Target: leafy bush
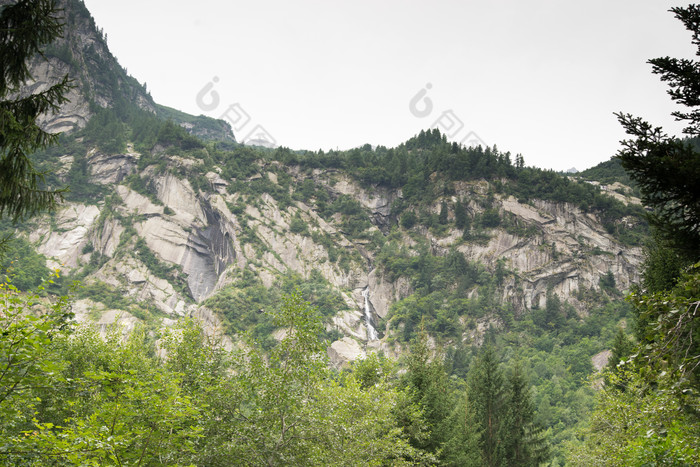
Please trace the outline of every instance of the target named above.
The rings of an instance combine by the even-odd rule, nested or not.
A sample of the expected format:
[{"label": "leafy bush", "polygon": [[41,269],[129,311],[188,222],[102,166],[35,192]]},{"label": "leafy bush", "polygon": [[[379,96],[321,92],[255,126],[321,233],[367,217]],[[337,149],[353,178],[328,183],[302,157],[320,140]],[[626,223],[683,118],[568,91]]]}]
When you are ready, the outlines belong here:
[{"label": "leafy bush", "polygon": [[308,227],[305,221],[301,217],[299,213],[297,212],[292,219],[290,223],[290,232],[298,234],[309,235]]},{"label": "leafy bush", "polygon": [[0,234],[0,238],[6,238],[4,249],[0,251],[0,280],[5,281],[10,281],[14,287],[22,291],[34,290],[46,280],[49,276],[50,272],[46,264],[46,258],[36,252],[33,246],[25,239],[5,231]]},{"label": "leafy bush", "polygon": [[414,211],[406,211],[401,215],[400,222],[401,226],[406,229],[411,229],[417,222],[417,217]]}]

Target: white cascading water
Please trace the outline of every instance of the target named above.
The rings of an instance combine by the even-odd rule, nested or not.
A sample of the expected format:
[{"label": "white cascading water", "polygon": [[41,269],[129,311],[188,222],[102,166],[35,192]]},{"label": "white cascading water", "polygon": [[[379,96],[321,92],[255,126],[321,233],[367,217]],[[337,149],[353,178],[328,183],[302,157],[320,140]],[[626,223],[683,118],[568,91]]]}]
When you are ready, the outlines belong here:
[{"label": "white cascading water", "polygon": [[369,301],[369,287],[367,287],[363,290],[362,295],[364,298],[364,311],[367,329],[368,329],[368,340],[373,341],[378,339],[377,331],[372,324],[370,304]]}]

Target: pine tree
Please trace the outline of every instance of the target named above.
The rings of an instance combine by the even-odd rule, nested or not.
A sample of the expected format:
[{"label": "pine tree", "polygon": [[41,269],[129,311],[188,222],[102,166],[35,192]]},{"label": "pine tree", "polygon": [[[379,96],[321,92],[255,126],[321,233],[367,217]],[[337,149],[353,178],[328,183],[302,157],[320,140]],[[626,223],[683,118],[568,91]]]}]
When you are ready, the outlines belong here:
[{"label": "pine tree", "polygon": [[451,414],[447,424],[449,427],[450,433],[449,437],[443,446],[441,454],[441,465],[460,467],[478,467],[482,465],[481,454],[479,444],[480,439],[474,414],[469,403],[469,394],[468,390],[464,392],[464,396],[457,404]]},{"label": "pine tree", "polygon": [[[627,133],[635,139],[622,141],[623,147],[618,154],[622,165],[631,177],[640,187],[644,204],[654,210],[650,218],[653,226],[672,247],[684,253],[692,261],[700,260],[700,188],[697,182],[700,177],[700,153],[690,141],[668,136],[660,127],[655,127],[640,118],[618,112],[617,117]],[[700,62],[687,59],[664,57],[649,60],[654,74],[660,75],[661,79],[669,84],[669,94],[674,101],[689,108],[686,112],[678,111],[671,113],[676,119],[689,123],[683,132],[690,137],[700,137],[700,112],[697,108],[700,104]],[[692,43],[698,48],[696,55],[700,55],[700,5],[670,9],[693,35]]]},{"label": "pine tree", "polygon": [[547,442],[543,429],[534,423],[535,410],[529,392],[529,386],[521,366],[517,362],[508,380],[508,387],[506,393],[506,421],[503,436],[506,464],[510,466],[527,466],[538,465],[547,461],[549,456]]},{"label": "pine tree", "polygon": [[524,159],[522,155],[521,154],[517,154],[516,156],[515,163],[516,168],[522,169],[523,167],[524,169]]},{"label": "pine tree", "polygon": [[458,200],[455,205],[455,223],[457,228],[461,230],[465,229],[467,225],[467,217],[466,208],[462,202]]},{"label": "pine tree", "polygon": [[503,465],[505,460],[505,453],[502,441],[502,432],[505,420],[505,404],[504,381],[494,349],[489,345],[485,345],[469,373],[468,386],[470,397],[469,402],[475,417],[475,421],[480,430],[480,437],[479,444],[482,454],[483,465],[490,467]]},{"label": "pine tree", "polygon": [[439,219],[438,219],[440,224],[443,225],[447,224],[448,220],[448,208],[447,204],[444,200],[441,204],[441,209],[439,215]]},{"label": "pine tree", "polygon": [[470,240],[471,238],[471,222],[469,218],[465,218],[464,225],[462,237],[465,240]]},{"label": "pine tree", "polygon": [[445,369],[441,358],[431,357],[428,342],[427,333],[423,329],[411,347],[405,382],[412,402],[421,408],[423,412],[424,419],[430,431],[426,438],[412,440],[412,444],[416,447],[435,454],[448,437],[449,427],[447,423],[448,418],[454,405],[451,400],[451,393]]},{"label": "pine tree", "polygon": [[565,318],[563,313],[561,301],[556,293],[551,290],[549,290],[546,297],[545,316],[546,325],[552,329],[558,328],[564,324]]},{"label": "pine tree", "polygon": [[627,336],[621,327],[618,327],[618,331],[614,339],[610,358],[608,362],[608,367],[614,370],[621,361],[629,357],[632,353],[634,349],[634,344]]},{"label": "pine tree", "polygon": [[[662,128],[653,126],[640,118],[627,114],[617,113],[618,119],[632,139],[622,142],[623,148],[617,153],[622,165],[629,175],[640,187],[644,204],[651,209],[650,223],[653,227],[654,245],[648,249],[642,275],[646,294],[671,290],[682,277],[682,270],[700,260],[700,184],[700,154],[697,143],[700,131],[700,61],[667,57],[649,60],[653,72],[669,85],[669,94],[674,101],[686,108],[672,113],[677,120],[686,122],[685,135],[694,139],[683,139],[667,135]],[[669,348],[663,343],[667,337],[660,333],[664,321],[673,322],[673,334],[695,333],[698,326],[697,314],[671,319],[664,315],[663,308],[649,308],[647,298],[639,299],[635,308],[637,333],[641,354],[649,356],[655,353],[667,354]],[[686,7],[678,7],[670,9],[692,34],[692,43],[697,48],[696,55],[700,56],[700,5],[692,4]],[[691,339],[679,358],[700,353],[696,340]]]},{"label": "pine tree", "polygon": [[54,142],[56,137],[41,129],[36,122],[38,116],[50,111],[56,111],[62,103],[66,102],[65,94],[69,88],[69,80],[67,76],[60,82],[39,93],[26,95],[22,86],[31,77],[28,62],[41,52],[41,48],[61,35],[62,24],[57,15],[58,11],[53,0],[22,0],[0,9],[0,216],[9,215],[16,221],[28,215],[32,215],[43,209],[54,208],[61,197],[61,192],[48,190],[43,187],[43,174],[35,169],[29,157],[34,152]]}]

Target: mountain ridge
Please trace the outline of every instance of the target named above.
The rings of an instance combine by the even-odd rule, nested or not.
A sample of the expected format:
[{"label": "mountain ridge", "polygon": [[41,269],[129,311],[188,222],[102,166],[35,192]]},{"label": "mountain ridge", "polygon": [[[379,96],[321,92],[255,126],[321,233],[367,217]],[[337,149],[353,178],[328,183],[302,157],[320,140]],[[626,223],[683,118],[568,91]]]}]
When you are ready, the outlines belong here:
[{"label": "mountain ridge", "polygon": [[[40,92],[67,74],[71,79],[73,87],[67,95],[68,101],[57,114],[42,115],[40,122],[47,131],[62,133],[84,128],[92,117],[104,109],[112,109],[123,116],[130,107],[135,107],[167,120],[171,120],[195,136],[208,140],[236,142],[230,123],[201,115],[194,116],[155,103],[146,86],[127,73],[109,50],[106,35],[97,25],[82,0],[57,0],[58,15],[65,23],[62,36],[46,47],[44,55],[35,57],[29,67],[34,80],[26,85],[27,91]],[[8,4],[11,0],[2,0],[0,6]]]},{"label": "mountain ridge", "polygon": [[[46,153],[38,158],[50,174],[49,184],[73,184],[72,204],[57,215],[84,234],[70,239],[53,237],[54,229],[41,229],[31,237],[42,253],[74,271],[95,263],[83,250],[99,254],[101,267],[116,255],[116,245],[130,244],[121,235],[137,238],[131,246],[137,250],[136,261],[147,257],[164,281],[171,280],[167,312],[200,303],[225,286],[228,267],[252,268],[268,288],[274,284],[272,277],[290,269],[306,278],[318,265],[325,281],[345,291],[345,302],[363,308],[358,289],[370,287],[369,274],[374,270],[377,306],[372,305],[378,318],[386,318],[391,304],[401,296],[391,289],[407,289],[396,284],[382,288],[388,277],[386,263],[375,269],[387,240],[399,228],[402,248],[414,249],[424,243],[432,256],[441,257],[454,250],[494,271],[498,264],[513,270],[512,279],[499,297],[518,313],[544,305],[547,293],[554,292],[585,314],[585,305],[572,294],[580,286],[594,290],[601,276],[610,273],[623,289],[635,282],[642,251],[624,245],[638,240],[629,234],[644,225],[641,212],[610,201],[596,189],[550,172],[524,167],[522,159],[492,148],[467,148],[448,142],[437,130],[423,131],[395,149],[366,146],[343,152],[273,151],[218,145],[234,139],[212,127],[213,119],[192,116],[156,104],[138,81],[128,76],[108,50],[106,41],[81,0],[65,0],[60,3],[69,26],[63,39],[50,46],[45,63],[35,69],[58,77],[67,65],[81,84],[81,93],[46,124],[60,129],[71,123],[71,154]],[[209,143],[186,138],[177,127],[189,130],[210,127]],[[345,332],[359,337],[354,320],[346,320]],[[300,261],[296,253],[315,249],[315,257]],[[272,258],[253,252],[250,245],[272,251]],[[184,282],[188,285],[183,296],[174,290]],[[114,286],[130,280],[110,278]],[[163,120],[180,121],[175,127]],[[74,112],[88,107],[89,113]]]},{"label": "mountain ridge", "polygon": [[498,340],[509,356],[518,355],[531,361],[538,406],[561,440],[585,411],[574,398],[590,397],[581,381],[593,373],[593,360],[600,367],[616,326],[626,325],[628,309],[621,294],[638,281],[647,229],[644,212],[627,187],[607,193],[585,180],[588,171],[569,176],[525,166],[523,159],[491,147],[466,147],[451,143],[437,130],[423,131],[395,148],[364,146],[346,151],[292,151],[287,148],[265,149],[237,144],[227,123],[190,115],[156,104],[141,85],[121,68],[80,0],[64,0],[70,34],[47,51],[48,63],[33,62],[41,84],[70,71],[83,86],[73,90],[74,101],[44,122],[50,129],[66,130],[56,146],[33,156],[51,186],[71,186],[66,202],[59,210],[4,229],[24,241],[14,253],[29,245],[46,258],[48,266],[63,270],[54,289],[65,292],[73,279],[83,284],[74,294],[73,311],[78,321],[93,323],[103,331],[121,325],[127,332],[142,325],[155,342],[159,333],[187,315],[196,318],[210,334],[220,335],[230,350],[246,332],[269,350],[288,332],[275,326],[271,316],[285,294],[297,290],[322,314],[328,355],[338,371],[374,351],[401,359],[412,340],[425,332],[433,352],[445,355],[452,375],[464,377],[471,357],[484,342]]}]

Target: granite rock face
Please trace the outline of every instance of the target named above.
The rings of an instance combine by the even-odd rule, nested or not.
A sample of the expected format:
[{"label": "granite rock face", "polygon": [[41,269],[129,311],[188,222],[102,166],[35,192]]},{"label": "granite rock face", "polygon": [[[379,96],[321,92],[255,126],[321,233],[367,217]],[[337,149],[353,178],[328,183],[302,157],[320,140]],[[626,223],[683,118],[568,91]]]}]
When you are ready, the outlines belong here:
[{"label": "granite rock face", "polygon": [[[342,295],[345,306],[327,321],[327,327],[344,335],[328,349],[334,364],[339,367],[371,351],[381,349],[390,354],[396,350],[385,340],[393,331],[389,321],[391,305],[414,292],[406,277],[393,278],[375,266],[377,253],[364,242],[345,234],[336,219],[325,218],[301,200],[284,207],[268,193],[244,199],[226,187],[233,181],[223,179],[218,172],[207,172],[208,186],[195,189],[187,177],[176,175],[181,167],[197,167],[200,162],[164,152],[159,154],[160,168],[151,165],[139,170],[140,155],[131,148],[123,154],[104,154],[93,149],[87,158],[91,180],[113,193],[95,204],[66,203],[50,220],[38,221],[29,238],[54,266],[69,270],[85,268],[94,253],[99,253],[102,263],[84,280],[108,284],[122,291],[125,296],[175,317],[188,314],[211,321],[211,311],[202,312],[201,304],[245,270],[251,271],[266,287],[272,287],[280,276],[292,271],[303,277],[319,274]],[[499,228],[491,229],[487,242],[463,242],[459,231],[452,230],[437,238],[426,230],[419,232],[430,245],[432,254],[445,255],[455,248],[469,261],[479,262],[492,272],[499,262],[517,274],[507,276],[499,292],[501,301],[512,304],[516,313],[527,313],[532,307],[544,307],[548,291],[574,306],[583,317],[587,313],[586,304],[577,299],[579,289],[597,289],[602,276],[612,274],[617,287],[622,291],[638,280],[638,269],[643,257],[640,249],[623,246],[605,230],[598,218],[571,205],[541,201],[522,204],[513,198],[495,196],[493,204],[500,213],[511,215],[530,227],[522,237]],[[316,170],[310,175],[315,183],[326,186],[332,196],[346,196],[358,201],[372,223],[369,231],[381,235],[391,219],[387,206],[401,197],[400,191],[384,190],[372,195],[349,178]],[[485,182],[462,183],[453,197],[474,200],[485,187]],[[500,325],[493,317],[488,317],[463,338],[478,343],[487,328]],[[363,293],[366,289],[370,316],[380,333],[379,341],[368,340]],[[136,192],[128,183],[129,177],[138,176],[149,192]],[[288,170],[297,187],[309,176],[292,168]],[[343,264],[330,258],[340,250],[354,259]],[[291,226],[295,219],[301,219],[307,231],[294,233]],[[401,239],[407,249],[415,246],[415,240],[403,232]],[[167,277],[153,271],[157,264],[172,269]],[[481,205],[474,201],[469,208],[478,213]],[[231,206],[246,206],[234,214]],[[156,259],[147,260],[144,248]],[[431,209],[440,210],[441,199]],[[265,175],[274,184],[277,176]],[[468,293],[471,298],[478,293],[476,289]]]},{"label": "granite rock face", "polygon": [[[418,254],[418,243],[427,244],[432,255],[443,256],[457,250],[467,261],[481,263],[490,275],[500,267],[511,271],[500,286],[497,299],[521,315],[546,304],[547,293],[554,293],[585,317],[588,304],[579,298],[581,290],[600,290],[601,278],[612,278],[618,290],[625,290],[638,280],[643,251],[623,245],[605,229],[600,218],[571,204],[534,200],[524,203],[499,193],[486,180],[454,182],[427,210],[437,216],[443,203],[463,202],[473,216],[484,213],[487,196],[490,209],[526,228],[518,230],[501,227],[486,230],[483,241],[465,242],[457,229],[444,229],[439,236],[426,228],[398,229],[394,207],[404,201],[402,190],[362,185],[343,170],[284,165],[275,158],[247,161],[245,175],[238,180],[227,175],[227,167],[215,166],[207,145],[193,153],[156,144],[149,154],[141,154],[132,144],[115,154],[90,145],[83,155],[74,152],[58,156],[54,166],[56,178],[66,184],[76,164],[86,164],[86,178],[99,188],[96,198],[64,204],[55,214],[38,218],[17,234],[26,236],[48,260],[49,266],[80,273],[85,285],[112,290],[110,304],[88,299],[79,301],[80,319],[92,319],[101,325],[119,323],[129,330],[140,320],[137,309],[154,311],[164,327],[189,314],[202,322],[211,335],[224,332],[227,324],[204,305],[206,300],[242,277],[252,276],[267,288],[278,286],[281,277],[292,272],[304,278],[320,277],[342,296],[342,304],[326,322],[327,331],[341,335],[327,350],[337,368],[378,349],[391,356],[401,352],[391,320],[393,304],[415,293],[407,277],[393,277],[378,265],[379,249],[373,239],[392,237],[411,255]],[[32,82],[26,83],[26,92],[41,92],[68,74],[76,84],[59,112],[41,116],[41,124],[51,132],[66,132],[85,127],[96,112],[124,103],[173,121],[199,137],[230,143],[236,140],[228,123],[188,115],[155,104],[145,87],[127,74],[108,50],[106,39],[81,1],[62,0],[57,3],[71,24],[43,57],[31,61]],[[330,216],[302,187],[323,191],[326,205],[345,197],[358,206],[367,222],[362,235],[351,235],[339,212]],[[502,325],[495,316],[484,316],[462,338],[478,344],[488,328]],[[626,203],[638,203],[620,185],[601,188]],[[378,330],[378,339],[369,339],[367,320]],[[236,187],[254,183],[262,187],[253,192]],[[479,296],[477,287],[467,292],[465,299]]]},{"label": "granite rock face", "polygon": [[[65,22],[62,35],[45,48],[43,57],[35,57],[28,68],[33,79],[23,85],[23,93],[38,93],[61,81],[64,76],[69,76],[72,86],[65,96],[69,100],[62,104],[58,112],[50,112],[40,117],[39,122],[44,129],[52,133],[62,133],[85,127],[97,111],[126,103],[174,122],[184,128],[190,133],[205,140],[236,142],[230,123],[203,116],[195,116],[157,105],[144,84],[140,83],[123,68],[108,48],[106,35],[100,30],[82,1],[74,0],[57,0],[58,16]],[[0,0],[0,6],[7,4],[11,0]]]}]

